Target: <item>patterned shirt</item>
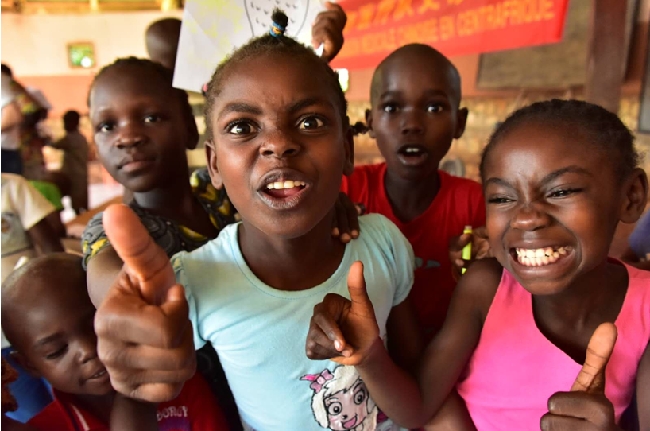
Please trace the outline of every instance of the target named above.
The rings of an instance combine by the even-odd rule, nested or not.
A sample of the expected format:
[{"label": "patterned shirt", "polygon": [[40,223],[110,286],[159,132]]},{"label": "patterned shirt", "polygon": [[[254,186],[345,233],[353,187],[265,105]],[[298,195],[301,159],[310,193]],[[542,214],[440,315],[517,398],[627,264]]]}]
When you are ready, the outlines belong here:
[{"label": "patterned shirt", "polygon": [[[165,217],[150,212],[133,201],[129,205],[139,218],[154,240],[170,257],[181,251],[191,251],[197,249],[211,239],[191,229]],[[239,217],[231,203],[224,188],[217,189],[211,184],[207,169],[199,169],[192,174],[190,181],[194,195],[208,214],[212,224],[219,231],[227,225],[237,221]],[[82,246],[84,258],[84,267],[86,267],[89,260],[110,244],[103,227],[103,213],[98,213],[90,221],[86,227],[82,236]]]}]

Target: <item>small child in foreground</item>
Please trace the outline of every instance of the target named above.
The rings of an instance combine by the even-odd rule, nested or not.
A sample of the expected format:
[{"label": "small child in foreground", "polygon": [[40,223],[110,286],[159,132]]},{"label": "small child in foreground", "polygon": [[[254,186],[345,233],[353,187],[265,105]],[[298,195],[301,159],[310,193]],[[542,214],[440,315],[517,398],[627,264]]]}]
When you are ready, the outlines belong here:
[{"label": "small child in foreground", "polygon": [[[418,384],[393,364],[377,335],[371,312],[360,318],[354,307],[364,310],[370,305],[362,289],[356,291],[349,315],[339,316],[329,311],[349,307],[349,301],[331,294],[312,319],[312,341],[317,341],[322,352],[330,350],[334,361],[355,365],[379,407],[399,423],[410,427],[420,426],[436,413],[444,399],[456,387],[478,430],[531,430],[541,428],[545,430],[620,430],[622,413],[629,408],[637,415],[641,431],[650,429],[650,274],[607,257],[618,222],[635,223],[646,207],[649,179],[639,167],[631,133],[616,115],[596,105],[574,100],[553,100],[533,104],[512,114],[493,134],[482,155],[481,172],[487,205],[487,229],[490,247],[496,258],[475,262],[461,279],[442,330],[429,345],[423,359]],[[587,350],[595,351],[597,346],[588,343],[593,334],[602,324],[611,331],[614,323],[619,336],[609,334],[599,360],[588,357]],[[593,386],[586,374],[596,375]],[[568,392],[578,375],[574,391]]]},{"label": "small child in foreground", "polygon": [[[43,377],[52,384],[55,400],[40,413],[31,419],[28,424],[41,431],[109,430],[112,415],[117,415],[121,423],[137,422],[151,425],[151,419],[157,417],[159,429],[179,429],[197,431],[216,431],[227,430],[216,401],[206,383],[198,373],[190,379],[176,399],[158,405],[156,415],[151,406],[133,406],[133,401],[117,399],[105,368],[98,356],[94,323],[95,309],[87,294],[85,274],[81,265],[81,257],[60,253],[40,257],[29,261],[9,276],[2,284],[2,326],[8,339],[16,351],[14,358],[33,374]],[[136,413],[125,418],[113,407],[129,408]]]}]

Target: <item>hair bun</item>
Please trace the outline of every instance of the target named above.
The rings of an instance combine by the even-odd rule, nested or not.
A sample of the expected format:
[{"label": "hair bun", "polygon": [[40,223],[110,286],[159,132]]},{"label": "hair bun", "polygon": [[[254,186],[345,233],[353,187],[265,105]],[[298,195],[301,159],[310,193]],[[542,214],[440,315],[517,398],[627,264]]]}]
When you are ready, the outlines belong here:
[{"label": "hair bun", "polygon": [[369,130],[368,126],[365,123],[361,122],[356,122],[355,124],[351,125],[352,131],[355,136],[367,133]]},{"label": "hair bun", "polygon": [[279,37],[284,35],[286,28],[288,24],[289,20],[288,16],[281,10],[276,8],[273,12],[272,17],[273,22],[272,27],[270,31],[271,36],[275,37]]}]

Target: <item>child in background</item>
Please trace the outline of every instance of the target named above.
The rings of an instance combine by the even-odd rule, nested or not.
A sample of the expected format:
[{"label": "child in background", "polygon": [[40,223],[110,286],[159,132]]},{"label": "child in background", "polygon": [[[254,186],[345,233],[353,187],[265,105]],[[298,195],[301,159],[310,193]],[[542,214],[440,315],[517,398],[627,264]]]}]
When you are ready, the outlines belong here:
[{"label": "child in background", "polygon": [[22,175],[23,171],[22,157],[20,151],[20,133],[21,125],[24,119],[18,100],[18,94],[14,88],[10,70],[3,62],[1,77],[1,104],[2,112],[1,143],[2,147],[1,152],[1,172],[19,175]]},{"label": "child in background", "polygon": [[[413,44],[401,47],[392,53],[378,66],[373,75],[370,94],[371,109],[366,112],[366,121],[370,137],[375,138],[385,162],[377,165],[357,166],[351,176],[344,180],[342,189],[354,203],[361,203],[369,213],[378,213],[386,216],[397,225],[413,246],[417,266],[412,294],[419,325],[429,340],[441,327],[456,283],[449,254],[450,240],[457,241],[465,226],[480,227],[485,225],[485,210],[480,184],[470,180],[451,176],[439,169],[440,162],[449,150],[453,140],[461,137],[464,131],[468,113],[467,108],[461,108],[461,80],[456,67],[442,54],[428,45]],[[462,248],[472,238],[462,237],[463,243],[451,245]]]},{"label": "child in background", "polygon": [[[492,136],[482,155],[481,170],[487,205],[487,228],[490,246],[497,260],[487,259],[474,263],[458,284],[446,324],[427,349],[418,385],[394,365],[379,342],[371,319],[356,320],[325,313],[335,303],[340,306],[341,298],[328,297],[312,320],[330,338],[320,348],[331,352],[353,350],[354,361],[337,356],[344,363],[354,362],[378,405],[402,425],[419,426],[433,415],[455,384],[478,430],[527,430],[542,429],[585,429],[616,430],[620,418],[636,394],[635,409],[641,430],[650,430],[650,274],[606,257],[618,223],[634,223],[644,211],[649,187],[646,174],[639,167],[631,133],[614,113],[582,101],[553,100],[534,104],[512,114]],[[601,386],[582,392],[568,392],[586,360],[587,345],[593,332],[604,322],[615,323],[619,334],[605,370],[598,370],[605,365],[585,364],[583,371],[600,375]],[[361,288],[352,307],[368,305]]]},{"label": "child in background", "polygon": [[[409,244],[394,225],[378,214],[359,218],[363,235],[346,245],[330,235],[342,176],[352,170],[351,136],[346,115],[346,102],[335,73],[311,50],[282,34],[278,34],[259,37],[238,50],[216,70],[208,89],[208,111],[211,141],[208,147],[210,178],[222,180],[242,218],[242,223],[226,227],[217,238],[191,253],[180,253],[173,258],[174,274],[164,252],[147,238],[136,217],[124,206],[111,207],[105,214],[104,223],[112,243],[125,262],[125,269],[98,310],[97,329],[113,382],[120,392],[155,402],[173,395],[191,372],[192,337],[198,347],[211,340],[219,354],[238,405],[245,430],[395,429],[377,409],[354,370],[326,361],[309,361],[305,356],[304,343],[313,306],[331,292],[347,292],[346,275],[349,269],[348,283],[361,283],[366,276],[382,333],[399,363],[409,369],[419,357],[419,337],[407,297],[412,281],[413,255]],[[275,28],[283,29],[287,22],[280,23],[281,14],[276,14]],[[185,286],[186,300],[177,282]],[[164,369],[162,364],[182,364]],[[118,348],[125,355],[114,355]]]},{"label": "child in background", "polygon": [[[30,261],[10,275],[2,284],[2,324],[7,336],[16,350],[15,357],[25,368],[49,381],[53,388],[55,400],[41,412],[29,421],[29,425],[41,431],[108,430],[115,397],[108,374],[97,353],[97,338],[94,331],[95,309],[87,294],[85,277],[80,257],[61,253],[37,258]],[[162,429],[173,429],[215,431],[227,429],[208,386],[199,373],[187,382],[179,396],[170,402],[157,405],[158,426]]]},{"label": "child in background", "polygon": [[150,59],[161,64],[165,67],[173,71],[175,69],[176,57],[179,42],[182,23],[180,19],[172,17],[167,17],[152,22],[147,28],[145,32],[145,46]]},{"label": "child in background", "polygon": [[[236,213],[227,196],[225,189],[216,189],[211,185],[206,171],[196,171],[190,179],[186,150],[197,145],[198,134],[186,93],[172,87],[172,71],[149,60],[132,58],[118,60],[100,71],[92,84],[89,96],[89,114],[99,158],[105,169],[134,196],[129,205],[142,221],[154,241],[162,247],[169,257],[182,250],[194,250],[216,236],[221,229],[236,220]],[[89,294],[95,305],[99,306],[108,288],[120,272],[123,264],[108,240],[102,222],[102,212],[90,219],[82,236],[84,263],[88,273]],[[209,345],[200,351],[199,369],[208,381],[232,426],[236,425],[238,420],[236,407],[215,353]]]},{"label": "child in background", "polygon": [[79,132],[80,116],[78,111],[70,110],[65,113],[63,117],[63,122],[65,133],[64,137],[53,143],[52,147],[63,150],[63,163],[60,172],[66,180],[66,187],[64,194],[70,196],[72,207],[77,214],[88,209],[88,143],[85,137]]}]

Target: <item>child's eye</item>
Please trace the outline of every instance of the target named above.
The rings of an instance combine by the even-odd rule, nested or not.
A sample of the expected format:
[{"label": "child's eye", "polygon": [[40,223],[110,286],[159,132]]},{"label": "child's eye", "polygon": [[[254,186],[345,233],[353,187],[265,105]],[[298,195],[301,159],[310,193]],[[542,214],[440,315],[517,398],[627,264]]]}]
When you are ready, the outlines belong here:
[{"label": "child's eye", "polygon": [[315,130],[324,126],[324,121],[318,117],[313,115],[305,117],[299,121],[298,128],[301,130]]},{"label": "child's eye", "polygon": [[65,354],[67,350],[67,345],[65,345],[55,351],[52,352],[45,355],[45,358],[49,360],[57,359]]},{"label": "child's eye", "polygon": [[440,104],[431,104],[427,106],[427,112],[431,113],[435,113],[443,111],[444,107]]},{"label": "child's eye", "polygon": [[381,106],[381,108],[384,112],[389,113],[393,113],[397,112],[399,108],[397,104],[393,103],[386,103]]},{"label": "child's eye", "polygon": [[508,197],[502,196],[495,196],[493,197],[489,197],[487,201],[488,203],[489,204],[500,205],[509,203],[514,201],[514,200]]},{"label": "child's eye", "polygon": [[159,122],[163,119],[160,116],[156,115],[148,115],[143,118],[144,123],[154,123]]},{"label": "child's eye", "polygon": [[247,135],[253,133],[255,130],[254,125],[249,122],[245,121],[236,121],[231,123],[226,127],[225,131],[230,134],[237,135]]},{"label": "child's eye", "polygon": [[563,198],[582,191],[582,189],[576,188],[567,188],[563,189],[560,189],[554,190],[548,193],[548,197],[553,198]]},{"label": "child's eye", "polygon": [[101,122],[103,123],[99,123],[96,127],[96,132],[106,133],[109,132],[113,131],[115,128],[115,123],[111,122]]}]

